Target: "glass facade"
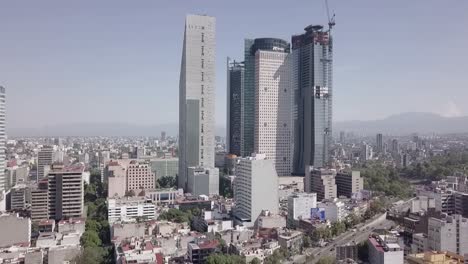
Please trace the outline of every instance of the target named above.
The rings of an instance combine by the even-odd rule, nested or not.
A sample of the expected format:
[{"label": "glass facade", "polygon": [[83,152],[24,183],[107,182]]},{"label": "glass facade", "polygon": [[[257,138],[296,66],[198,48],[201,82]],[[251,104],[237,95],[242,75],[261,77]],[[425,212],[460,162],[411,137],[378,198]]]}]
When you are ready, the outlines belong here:
[{"label": "glass facade", "polygon": [[245,39],[244,60],[244,85],[242,95],[242,120],[241,143],[241,156],[249,156],[254,152],[255,112],[255,55],[258,50],[271,51],[280,51],[289,53],[290,49],[289,43],[285,40],[273,38],[259,38],[255,39]]},{"label": "glass facade", "polygon": [[293,63],[293,78],[295,78],[295,105],[294,120],[295,124],[294,147],[294,174],[304,175],[306,166],[323,167],[329,165],[330,158],[329,153],[329,149],[332,139],[332,59],[333,49],[332,40],[329,31],[323,31],[323,26],[307,26],[304,34],[298,35],[292,37]]},{"label": "glass facade", "polygon": [[227,134],[228,132],[227,138],[228,154],[234,154],[240,157],[241,153],[241,144],[242,108],[241,94],[243,89],[244,75],[244,65],[242,62],[230,61],[228,58],[228,73],[228,88],[227,117]]}]

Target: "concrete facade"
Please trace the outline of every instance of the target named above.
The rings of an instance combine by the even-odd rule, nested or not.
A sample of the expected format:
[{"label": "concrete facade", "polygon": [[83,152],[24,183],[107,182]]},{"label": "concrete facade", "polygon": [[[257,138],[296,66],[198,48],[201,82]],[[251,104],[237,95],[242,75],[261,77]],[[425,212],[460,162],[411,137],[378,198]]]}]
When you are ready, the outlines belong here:
[{"label": "concrete facade", "polygon": [[188,181],[188,168],[193,166],[214,167],[214,158],[215,141],[214,137],[215,129],[215,50],[216,43],[215,38],[215,18],[204,15],[187,15],[185,26],[180,77],[179,94],[179,162],[178,187],[186,190]]}]

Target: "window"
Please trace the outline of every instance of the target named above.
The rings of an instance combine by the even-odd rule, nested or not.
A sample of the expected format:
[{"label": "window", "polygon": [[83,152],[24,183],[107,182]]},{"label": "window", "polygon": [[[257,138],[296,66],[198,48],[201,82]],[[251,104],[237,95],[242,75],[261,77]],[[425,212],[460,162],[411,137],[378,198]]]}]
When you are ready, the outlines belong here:
[{"label": "window", "polygon": [[201,93],[203,96],[204,92],[204,86],[202,83],[201,88]]},{"label": "window", "polygon": [[204,66],[204,59],[201,59],[201,67],[203,70]]},{"label": "window", "polygon": [[204,99],[202,96],[201,101],[201,107],[204,107]]},{"label": "window", "polygon": [[201,33],[201,42],[204,42],[204,33]]},{"label": "window", "polygon": [[204,72],[201,72],[201,81],[204,81]]},{"label": "window", "polygon": [[204,55],[204,46],[201,46],[201,55]]},{"label": "window", "polygon": [[201,132],[204,133],[204,124],[202,122],[201,127]]},{"label": "window", "polygon": [[202,109],[201,114],[201,120],[204,120],[204,112]]}]

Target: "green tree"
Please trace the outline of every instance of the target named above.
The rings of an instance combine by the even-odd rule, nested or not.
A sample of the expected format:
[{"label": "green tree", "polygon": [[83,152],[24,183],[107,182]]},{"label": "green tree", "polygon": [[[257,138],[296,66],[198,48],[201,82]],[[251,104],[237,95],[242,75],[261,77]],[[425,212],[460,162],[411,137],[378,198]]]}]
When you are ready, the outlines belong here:
[{"label": "green tree", "polygon": [[335,262],[335,258],[334,258],[330,256],[323,256],[325,257],[322,257],[318,260],[317,264],[334,264]]},{"label": "green tree", "polygon": [[81,237],[81,243],[85,248],[90,247],[100,247],[102,243],[97,232],[93,230],[86,230]]},{"label": "green tree", "polygon": [[304,248],[308,248],[312,246],[312,242],[310,237],[308,235],[304,235],[303,238],[303,246]]},{"label": "green tree", "polygon": [[257,258],[256,257],[249,263],[252,264],[261,264],[261,261]]},{"label": "green tree", "polygon": [[176,179],[175,177],[169,176],[165,176],[158,178],[157,183],[159,184],[160,188],[172,188],[177,186]]},{"label": "green tree", "polygon": [[244,264],[245,262],[244,258],[241,257],[236,255],[218,254],[212,254],[206,259],[206,263],[209,264]]},{"label": "green tree", "polygon": [[71,263],[80,264],[96,264],[105,263],[104,258],[104,257],[106,253],[102,248],[96,247],[85,247],[78,256],[74,258],[71,262]]}]

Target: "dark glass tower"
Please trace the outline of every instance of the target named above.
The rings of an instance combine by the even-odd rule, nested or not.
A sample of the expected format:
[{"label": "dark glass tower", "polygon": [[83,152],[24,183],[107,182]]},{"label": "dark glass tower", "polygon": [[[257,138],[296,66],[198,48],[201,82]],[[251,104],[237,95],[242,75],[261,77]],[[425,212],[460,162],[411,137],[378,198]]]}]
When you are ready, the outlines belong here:
[{"label": "dark glass tower", "polygon": [[227,103],[227,149],[228,153],[238,155],[236,156],[241,156],[241,133],[242,121],[241,117],[242,111],[242,107],[241,94],[243,90],[244,76],[244,66],[243,62],[231,61],[228,57],[227,64],[227,88],[228,86],[227,95],[228,100]]},{"label": "dark glass tower", "polygon": [[332,58],[333,50],[332,39],[329,31],[324,31],[322,26],[309,26],[305,28],[306,33],[299,35],[292,36],[293,74],[293,78],[295,85],[295,108],[294,117],[295,121],[294,134],[294,162],[293,167],[295,175],[304,175],[305,169],[309,165],[316,167],[323,167],[329,165],[330,160],[329,149],[332,139]]}]

